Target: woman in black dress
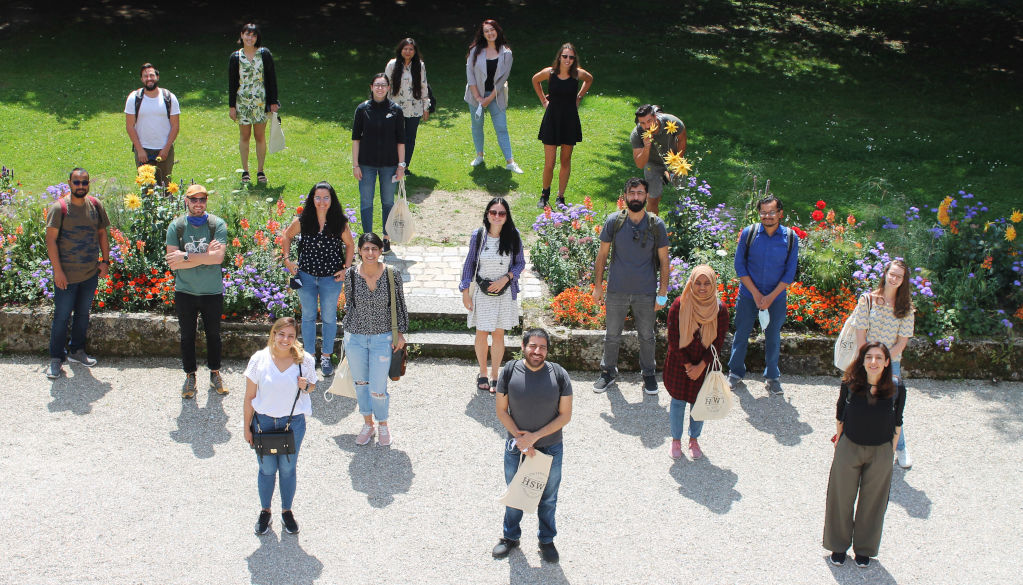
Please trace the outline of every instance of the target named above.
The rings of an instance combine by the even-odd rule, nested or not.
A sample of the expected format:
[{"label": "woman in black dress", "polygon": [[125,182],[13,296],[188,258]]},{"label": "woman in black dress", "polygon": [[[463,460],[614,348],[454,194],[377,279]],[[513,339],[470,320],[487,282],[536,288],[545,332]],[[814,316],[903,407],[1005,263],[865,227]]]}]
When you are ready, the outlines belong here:
[{"label": "woman in black dress", "polygon": [[[557,148],[561,147],[559,181],[557,204],[566,205],[564,196],[571,170],[571,157],[574,145],[582,140],[581,125],[578,113],[579,104],[592,85],[593,79],[591,74],[579,66],[577,52],[571,43],[565,43],[559,50],[552,65],[536,73],[532,79],[532,84],[545,110],[538,137],[544,143],[545,157],[542,194],[538,206],[542,208],[548,206]],[[545,78],[548,83],[548,95],[544,94],[541,83]]]}]

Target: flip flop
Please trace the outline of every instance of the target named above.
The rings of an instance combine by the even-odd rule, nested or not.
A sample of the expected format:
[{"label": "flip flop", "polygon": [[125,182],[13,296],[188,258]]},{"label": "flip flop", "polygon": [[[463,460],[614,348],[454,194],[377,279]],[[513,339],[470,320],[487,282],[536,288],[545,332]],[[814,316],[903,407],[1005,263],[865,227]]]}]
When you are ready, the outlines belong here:
[{"label": "flip flop", "polygon": [[489,382],[489,392],[492,394],[496,394],[497,380],[492,378]]},{"label": "flip flop", "polygon": [[476,389],[479,390],[489,390],[490,388],[488,380],[485,376],[479,376],[477,380]]}]

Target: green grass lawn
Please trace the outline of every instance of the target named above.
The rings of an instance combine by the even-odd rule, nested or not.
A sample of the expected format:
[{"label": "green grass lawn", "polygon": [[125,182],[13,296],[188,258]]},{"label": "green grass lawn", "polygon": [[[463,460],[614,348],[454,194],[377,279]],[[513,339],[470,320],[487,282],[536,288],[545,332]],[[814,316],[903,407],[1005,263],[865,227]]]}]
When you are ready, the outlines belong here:
[{"label": "green grass lawn", "polygon": [[[372,3],[383,12],[358,14],[351,3],[318,21],[311,12],[280,16],[264,26],[264,41],[276,58],[288,150],[268,158],[269,188],[251,192],[297,202],[317,180],[331,180],[347,203],[357,203],[357,186],[350,173],[350,125],[353,108],[368,95],[369,76],[383,69],[398,39],[410,33],[422,45],[440,111],[420,128],[410,190],[479,190],[515,196],[518,217],[529,217],[540,189],[543,149],[535,136],[543,113],[528,80],[551,61],[561,41],[572,40],[596,81],[581,110],[585,139],[576,149],[568,200],[579,201],[585,193],[611,206],[625,178],[636,174],[627,140],[636,104],[651,102],[684,119],[689,131],[690,153],[702,156],[700,173],[714,188],[715,197],[739,204],[756,176],[797,210],[819,199],[858,210],[899,194],[921,207],[935,205],[946,194],[968,189],[1000,211],[1019,205],[1019,186],[1023,181],[1023,122],[1017,66],[1020,13],[1004,3],[975,1],[944,2],[944,11],[897,0],[843,1],[821,9],[815,2],[657,1],[642,15],[631,15],[632,3],[570,1],[552,9],[533,4],[466,9],[409,6],[400,11],[390,3]],[[71,166],[85,166],[96,177],[115,177],[124,190],[130,188],[134,170],[122,113],[125,96],[139,85],[138,66],[147,59],[161,68],[161,84],[178,95],[182,109],[176,178],[211,183],[223,196],[238,188],[237,129],[227,115],[226,65],[236,37],[234,19],[216,23],[184,13],[181,25],[150,27],[85,18],[75,25],[31,24],[15,28],[0,38],[0,163],[14,169],[25,190],[36,192],[65,179]],[[514,154],[525,175],[508,174],[488,121],[487,168],[473,170],[468,108],[463,103],[465,49],[473,28],[485,15],[500,19],[514,51],[509,118]]]}]

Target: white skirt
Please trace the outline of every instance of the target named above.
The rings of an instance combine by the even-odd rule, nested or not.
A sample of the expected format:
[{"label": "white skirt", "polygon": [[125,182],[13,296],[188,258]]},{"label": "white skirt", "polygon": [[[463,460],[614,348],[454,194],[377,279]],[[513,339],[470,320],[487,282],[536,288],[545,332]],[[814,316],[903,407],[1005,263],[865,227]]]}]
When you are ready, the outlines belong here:
[{"label": "white skirt", "polygon": [[473,287],[476,289],[472,299],[474,310],[469,312],[467,320],[467,326],[481,331],[492,332],[498,329],[509,330],[518,325],[520,315],[518,302],[512,296],[510,287],[502,294],[496,297],[485,295],[477,287]]}]

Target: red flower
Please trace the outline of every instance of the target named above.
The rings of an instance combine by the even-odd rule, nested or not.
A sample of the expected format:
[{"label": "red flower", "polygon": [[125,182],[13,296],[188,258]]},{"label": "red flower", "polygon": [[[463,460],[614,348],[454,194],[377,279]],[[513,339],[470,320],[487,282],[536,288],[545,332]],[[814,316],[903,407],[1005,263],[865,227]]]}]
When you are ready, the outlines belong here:
[{"label": "red flower", "polygon": [[[819,222],[819,221],[823,220],[824,216],[824,213],[818,209],[811,214],[812,219]],[[824,202],[820,201],[822,202],[818,202],[819,204]]]},{"label": "red flower", "polygon": [[824,209],[826,207],[826,203],[822,200],[818,200],[816,203],[816,208],[820,210]]}]

